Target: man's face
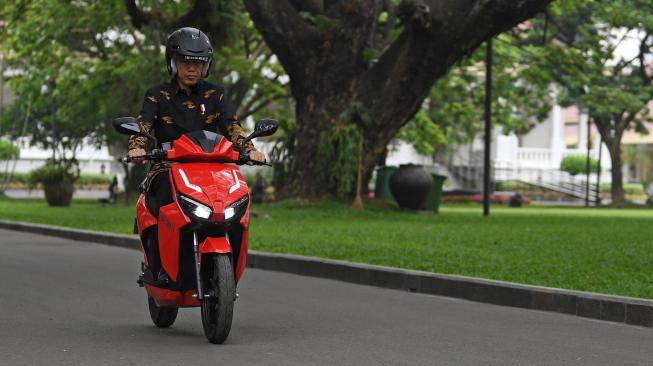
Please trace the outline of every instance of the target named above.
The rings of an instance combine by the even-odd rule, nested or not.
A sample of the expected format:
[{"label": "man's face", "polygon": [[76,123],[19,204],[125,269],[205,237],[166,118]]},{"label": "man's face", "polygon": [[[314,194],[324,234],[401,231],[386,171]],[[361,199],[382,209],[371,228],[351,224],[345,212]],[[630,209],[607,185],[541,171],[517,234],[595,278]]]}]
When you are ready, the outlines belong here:
[{"label": "man's face", "polygon": [[200,80],[204,64],[204,62],[198,60],[194,60],[174,59],[177,67],[177,77],[180,84],[185,87],[194,87]]}]

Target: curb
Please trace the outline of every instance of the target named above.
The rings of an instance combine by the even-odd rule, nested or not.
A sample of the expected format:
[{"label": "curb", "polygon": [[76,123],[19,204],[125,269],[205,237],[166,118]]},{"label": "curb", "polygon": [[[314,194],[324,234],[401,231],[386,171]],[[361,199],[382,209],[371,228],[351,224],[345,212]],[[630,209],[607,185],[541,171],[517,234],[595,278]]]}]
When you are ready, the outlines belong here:
[{"label": "curb", "polygon": [[[653,300],[607,295],[521,284],[454,275],[448,275],[380,266],[294,255],[248,251],[247,267],[330,279],[359,284],[426,294],[438,295],[498,305],[555,312],[606,321],[617,322],[646,327],[653,327]],[[0,229],[14,230],[59,237],[80,241],[85,241],[132,249],[140,250],[140,244],[137,236],[116,234],[36,224],[0,220]]]}]

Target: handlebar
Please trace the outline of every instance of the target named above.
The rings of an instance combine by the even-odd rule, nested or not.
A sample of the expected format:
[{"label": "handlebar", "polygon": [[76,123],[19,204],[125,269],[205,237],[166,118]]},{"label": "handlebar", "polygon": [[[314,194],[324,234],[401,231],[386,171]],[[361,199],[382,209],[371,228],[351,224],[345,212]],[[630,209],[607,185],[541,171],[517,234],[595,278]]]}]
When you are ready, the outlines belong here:
[{"label": "handlebar", "polygon": [[[166,156],[166,151],[157,149],[155,149],[150,152],[140,156],[137,158],[142,158],[143,160],[152,161],[158,161],[165,160]],[[127,156],[118,160],[121,162],[129,163],[134,161],[134,157],[131,157]]]},{"label": "handlebar", "polygon": [[[167,153],[163,150],[155,149],[148,153],[138,157],[144,160],[151,161],[161,161],[166,159]],[[236,163],[239,165],[243,165],[251,162],[253,166],[254,165],[267,166],[271,167],[273,164],[266,162],[262,162],[250,160],[248,153],[244,151],[240,151],[238,160]],[[133,157],[126,156],[126,157],[118,159],[121,163],[130,163],[134,161]]]},{"label": "handlebar", "polygon": [[239,158],[237,164],[239,165],[243,165],[248,163],[252,163],[252,165],[266,166],[270,166],[271,167],[272,165],[266,161],[267,162],[262,162],[251,160],[249,156],[249,152],[244,151],[244,149],[239,151]]}]

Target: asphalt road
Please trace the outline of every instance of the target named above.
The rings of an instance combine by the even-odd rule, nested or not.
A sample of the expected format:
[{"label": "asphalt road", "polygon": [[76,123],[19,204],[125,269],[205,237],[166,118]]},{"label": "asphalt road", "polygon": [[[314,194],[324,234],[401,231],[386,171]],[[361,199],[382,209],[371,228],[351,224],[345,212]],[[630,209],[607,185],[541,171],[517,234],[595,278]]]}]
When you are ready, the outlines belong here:
[{"label": "asphalt road", "polygon": [[144,291],[135,284],[141,253],[130,250],[9,231],[0,230],[0,365],[367,365],[653,365],[653,329],[597,321],[558,314],[504,307],[357,285],[280,273],[248,269],[240,286],[231,335],[224,346],[210,345],[203,337],[199,309],[183,309],[172,329],[156,329],[150,322]]}]

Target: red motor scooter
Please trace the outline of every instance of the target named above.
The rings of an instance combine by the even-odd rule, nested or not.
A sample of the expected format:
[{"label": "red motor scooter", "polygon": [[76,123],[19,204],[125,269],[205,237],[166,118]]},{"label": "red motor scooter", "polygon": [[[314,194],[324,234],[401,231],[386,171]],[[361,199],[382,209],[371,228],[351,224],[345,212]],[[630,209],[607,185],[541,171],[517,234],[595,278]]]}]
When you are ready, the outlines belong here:
[{"label": "red motor scooter", "polygon": [[[196,131],[184,134],[169,146],[147,152],[145,159],[152,161],[168,161],[173,163],[169,174],[172,191],[173,202],[160,208],[158,218],[151,213],[147,206],[144,193],[139,197],[136,207],[136,227],[145,255],[142,274],[138,282],[147,292],[150,315],[155,325],[164,328],[173,325],[180,307],[200,307],[205,337],[212,343],[222,343],[229,336],[233,313],[233,305],[236,298],[236,286],[244,271],[247,253],[249,214],[249,191],[243,176],[234,164],[244,164],[250,160],[243,147],[246,142],[257,137],[272,135],[279,128],[275,120],[257,121],[254,131],[238,145],[234,145],[226,138],[210,131]],[[154,146],[159,146],[155,137],[141,130],[136,119],[132,117],[123,117],[113,121],[114,129],[123,134],[144,136],[154,141]],[[149,244],[158,239],[163,278],[149,271]]]}]

